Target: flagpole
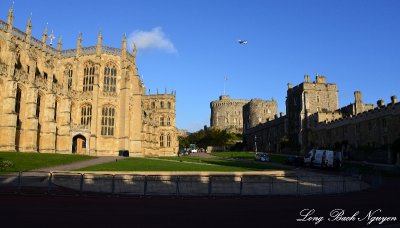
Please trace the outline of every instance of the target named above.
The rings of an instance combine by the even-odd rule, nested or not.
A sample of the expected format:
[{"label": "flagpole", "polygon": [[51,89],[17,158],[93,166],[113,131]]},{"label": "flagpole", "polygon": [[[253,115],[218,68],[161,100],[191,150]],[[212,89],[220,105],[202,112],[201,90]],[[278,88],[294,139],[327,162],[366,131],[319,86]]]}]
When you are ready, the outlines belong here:
[{"label": "flagpole", "polygon": [[223,95],[226,95],[226,81],[228,80],[227,76],[224,76],[224,91]]}]

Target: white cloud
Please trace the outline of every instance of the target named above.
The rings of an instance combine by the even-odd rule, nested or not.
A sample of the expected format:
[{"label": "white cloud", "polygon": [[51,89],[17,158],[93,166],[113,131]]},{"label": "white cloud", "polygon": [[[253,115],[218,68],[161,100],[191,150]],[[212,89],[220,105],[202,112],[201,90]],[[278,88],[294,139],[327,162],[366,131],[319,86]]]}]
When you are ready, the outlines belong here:
[{"label": "white cloud", "polygon": [[137,30],[131,33],[128,38],[128,41],[131,49],[133,48],[133,44],[134,42],[137,48],[138,49],[156,49],[165,51],[171,53],[177,53],[177,51],[173,43],[167,38],[163,32],[161,27],[156,27],[149,31],[145,31]]}]

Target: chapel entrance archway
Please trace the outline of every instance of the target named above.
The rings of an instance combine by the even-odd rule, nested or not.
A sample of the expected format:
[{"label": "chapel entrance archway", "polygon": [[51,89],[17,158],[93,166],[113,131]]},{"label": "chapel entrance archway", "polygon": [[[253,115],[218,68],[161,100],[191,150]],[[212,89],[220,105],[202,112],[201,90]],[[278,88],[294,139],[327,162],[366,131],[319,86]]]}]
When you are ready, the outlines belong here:
[{"label": "chapel entrance archway", "polygon": [[80,134],[74,136],[72,140],[72,153],[75,154],[86,154],[87,148],[87,141],[86,137]]}]

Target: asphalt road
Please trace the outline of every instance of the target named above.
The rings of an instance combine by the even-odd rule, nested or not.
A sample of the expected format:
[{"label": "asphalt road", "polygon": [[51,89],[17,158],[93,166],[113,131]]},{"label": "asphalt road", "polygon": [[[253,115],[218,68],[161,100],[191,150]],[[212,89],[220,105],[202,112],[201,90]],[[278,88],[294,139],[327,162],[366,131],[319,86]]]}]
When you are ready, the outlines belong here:
[{"label": "asphalt road", "polygon": [[[0,227],[138,227],[240,227],[244,228],[251,227],[367,227],[368,218],[361,221],[356,221],[366,217],[370,211],[382,210],[372,216],[397,217],[397,224],[385,222],[382,227],[400,227],[400,178],[384,178],[383,185],[380,189],[371,189],[363,192],[326,196],[242,198],[190,198],[156,197],[128,198],[100,196],[90,196],[0,195]],[[355,222],[328,221],[330,212],[335,209],[344,209],[344,216],[350,217],[359,211]],[[316,225],[316,221],[295,221],[301,219],[300,212],[304,209],[314,209],[315,213],[311,216],[313,220],[324,219]],[[379,226],[378,222],[372,222],[368,227]]]}]

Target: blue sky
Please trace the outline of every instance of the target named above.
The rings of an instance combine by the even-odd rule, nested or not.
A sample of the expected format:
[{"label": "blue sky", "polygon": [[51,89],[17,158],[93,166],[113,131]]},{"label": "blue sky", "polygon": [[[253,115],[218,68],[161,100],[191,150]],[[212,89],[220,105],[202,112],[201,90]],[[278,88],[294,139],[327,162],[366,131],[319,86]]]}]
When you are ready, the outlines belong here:
[{"label": "blue sky", "polygon": [[[278,0],[274,1],[260,0],[199,0],[187,1],[183,0],[109,1],[42,1],[15,0],[14,9],[14,25],[24,31],[27,20],[32,12],[33,34],[39,39],[47,22],[49,31],[53,30],[56,37],[63,36],[63,49],[75,48],[78,33],[83,32],[83,46],[96,45],[98,31],[102,31],[104,45],[121,47],[121,40],[124,33],[138,44],[137,63],[139,74],[143,76],[146,87],[154,93],[158,87],[160,92],[173,89],[177,91],[177,128],[196,131],[209,123],[210,111],[209,102],[217,99],[224,91],[224,76],[227,76],[226,91],[232,98],[249,99],[256,98],[277,100],[279,110],[285,112],[286,83],[290,82],[294,85],[301,83],[307,73],[314,79],[316,73],[326,75],[328,82],[337,83],[339,90],[339,105],[343,106],[353,102],[353,91],[362,90],[364,102],[376,104],[377,100],[383,98],[388,104],[391,95],[400,95],[400,0],[304,0],[300,1]],[[6,20],[8,8],[12,5],[12,1],[4,1],[0,2],[0,19]],[[248,39],[248,45],[239,45],[236,39]]]}]

